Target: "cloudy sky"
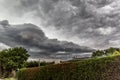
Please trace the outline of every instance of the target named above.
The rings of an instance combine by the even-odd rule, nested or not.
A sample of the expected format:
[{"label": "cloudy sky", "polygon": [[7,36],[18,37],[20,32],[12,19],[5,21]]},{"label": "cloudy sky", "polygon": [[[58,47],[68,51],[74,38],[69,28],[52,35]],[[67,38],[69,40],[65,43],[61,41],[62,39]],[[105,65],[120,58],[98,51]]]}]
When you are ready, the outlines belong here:
[{"label": "cloudy sky", "polygon": [[120,47],[120,4],[120,0],[0,0],[0,20],[8,19],[6,20],[8,20],[10,24],[15,24],[32,23],[40,27],[48,38],[56,38],[60,40],[72,41],[73,42],[80,45],[81,46],[88,46],[86,47],[101,49],[106,48],[112,46],[116,47]]}]

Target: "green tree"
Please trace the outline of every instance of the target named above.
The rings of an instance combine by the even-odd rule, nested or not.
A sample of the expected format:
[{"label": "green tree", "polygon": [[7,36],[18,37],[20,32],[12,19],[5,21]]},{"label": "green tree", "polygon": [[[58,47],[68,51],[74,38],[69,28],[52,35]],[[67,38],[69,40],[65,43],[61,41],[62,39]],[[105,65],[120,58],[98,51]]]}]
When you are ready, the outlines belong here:
[{"label": "green tree", "polygon": [[8,74],[9,75],[13,70],[16,70],[20,68],[25,67],[25,63],[27,60],[29,56],[27,53],[27,50],[25,48],[19,47],[14,47],[16,48],[11,48],[3,50],[0,52],[0,64],[4,74],[5,73],[7,72],[6,76],[5,76],[6,78]]},{"label": "green tree", "polygon": [[92,57],[98,57],[106,55],[105,54],[103,50],[98,50],[94,52],[93,51]]},{"label": "green tree", "polygon": [[96,57],[109,56],[113,55],[118,54],[120,53],[120,49],[119,48],[115,48],[111,47],[110,48],[103,50],[98,50],[94,52],[93,51],[92,57]]},{"label": "green tree", "polygon": [[104,50],[106,55],[111,55],[116,51],[120,52],[120,49],[119,48],[115,48],[111,47],[109,48],[105,50]]}]

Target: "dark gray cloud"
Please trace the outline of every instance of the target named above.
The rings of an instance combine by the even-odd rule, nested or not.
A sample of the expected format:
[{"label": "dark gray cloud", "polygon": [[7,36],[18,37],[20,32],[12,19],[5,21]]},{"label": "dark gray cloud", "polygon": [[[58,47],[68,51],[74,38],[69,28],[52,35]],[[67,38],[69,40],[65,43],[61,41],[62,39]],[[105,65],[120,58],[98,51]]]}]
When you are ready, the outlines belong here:
[{"label": "dark gray cloud", "polygon": [[[5,0],[1,3],[4,3],[5,7],[8,8],[8,11],[14,14],[11,14],[15,16],[20,16],[24,17],[32,15],[32,19],[34,20],[38,20],[38,23],[41,22],[44,29],[48,28],[49,26],[49,29],[54,28],[60,33],[59,36],[63,35],[64,32],[64,38],[68,39],[81,45],[87,46],[95,48],[104,48],[112,46],[115,46],[120,47],[119,44],[120,42],[119,37],[120,30],[119,32],[120,24],[120,5],[119,7],[120,0],[12,0],[13,3],[8,5],[9,1],[8,0]],[[23,34],[25,33],[20,33]],[[50,33],[45,33],[48,34]]]},{"label": "dark gray cloud", "polygon": [[47,37],[46,36],[42,30],[37,26],[29,23],[28,24],[14,25],[10,25],[8,21],[6,20],[0,22],[0,43],[1,43],[0,45],[2,45],[6,48],[18,46],[22,46],[28,49],[31,54],[32,57],[35,54],[33,53],[38,53],[40,55],[46,55],[48,56],[53,55],[58,52],[63,52],[68,53],[69,51],[69,54],[74,53],[78,53],[91,52],[94,50],[92,49],[87,47],[81,46],[78,45],[71,42],[64,41],[60,41],[56,39],[50,39]]}]

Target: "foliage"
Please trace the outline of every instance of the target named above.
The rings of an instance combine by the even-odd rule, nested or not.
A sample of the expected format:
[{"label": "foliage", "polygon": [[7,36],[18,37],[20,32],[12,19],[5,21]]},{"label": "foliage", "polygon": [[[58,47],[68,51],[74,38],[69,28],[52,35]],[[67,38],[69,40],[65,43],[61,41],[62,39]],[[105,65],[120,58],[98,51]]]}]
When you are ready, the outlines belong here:
[{"label": "foliage", "polygon": [[29,56],[27,53],[27,50],[21,47],[14,47],[16,48],[11,48],[0,51],[0,63],[2,70],[2,75],[3,73],[4,77],[8,77],[9,74],[11,74],[12,70],[16,70],[25,66],[25,63]]},{"label": "foliage", "polygon": [[119,75],[117,74],[120,74],[119,69],[120,71],[120,61],[119,63],[120,59],[120,56],[108,56],[110,57],[97,58],[86,60],[79,61],[77,62],[73,62],[61,64],[51,65],[43,67],[37,68],[39,67],[33,68],[23,69],[18,72],[18,80],[119,80]]},{"label": "foliage", "polygon": [[99,57],[106,56],[110,56],[114,54],[114,56],[117,52],[117,55],[120,54],[120,49],[118,48],[112,48],[111,46],[111,48],[104,50],[98,50],[94,52],[93,51],[92,57]]},{"label": "foliage", "polygon": [[119,51],[115,51],[113,54],[113,56],[120,55],[120,52]]}]

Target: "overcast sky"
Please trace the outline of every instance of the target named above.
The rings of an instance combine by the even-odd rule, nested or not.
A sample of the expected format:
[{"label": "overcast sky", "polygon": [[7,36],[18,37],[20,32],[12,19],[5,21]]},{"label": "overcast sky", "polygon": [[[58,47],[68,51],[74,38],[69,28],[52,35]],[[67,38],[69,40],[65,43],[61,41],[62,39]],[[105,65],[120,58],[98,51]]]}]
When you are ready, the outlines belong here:
[{"label": "overcast sky", "polygon": [[29,22],[39,26],[45,33],[46,36],[50,38],[56,38],[60,40],[64,40],[71,41],[80,45],[81,46],[87,46],[93,48],[106,48],[112,46],[116,47],[120,47],[120,5],[120,0],[0,0],[0,20],[8,19],[11,24],[19,24]]}]

